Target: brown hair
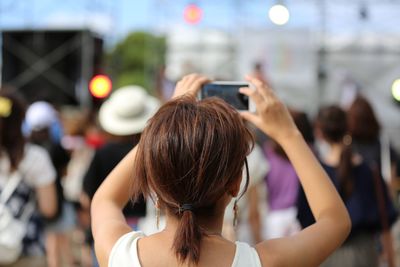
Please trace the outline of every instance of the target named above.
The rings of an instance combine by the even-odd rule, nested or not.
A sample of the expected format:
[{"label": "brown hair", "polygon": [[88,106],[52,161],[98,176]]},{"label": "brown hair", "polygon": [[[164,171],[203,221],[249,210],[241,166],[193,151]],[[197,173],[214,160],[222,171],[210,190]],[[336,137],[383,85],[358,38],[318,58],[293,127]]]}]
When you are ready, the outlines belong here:
[{"label": "brown hair", "polygon": [[[317,117],[317,124],[321,131],[324,137],[328,142],[335,143],[342,143],[344,138],[347,133],[347,127],[346,114],[340,107],[332,105],[321,109]],[[339,164],[337,170],[337,176],[339,183],[339,191],[344,199],[348,198],[353,191],[354,183],[353,167],[352,158],[353,153],[350,144],[345,144],[344,148],[341,154]]]},{"label": "brown hair", "polygon": [[11,113],[7,116],[0,116],[0,152],[4,151],[10,160],[11,166],[11,170],[17,169],[19,164],[23,157],[25,141],[23,134],[21,129],[25,114],[26,107],[24,99],[13,88],[0,88],[0,96],[11,101]]},{"label": "brown hair", "polygon": [[153,193],[157,196],[161,206],[181,220],[172,247],[179,261],[184,262],[188,260],[193,263],[198,263],[200,256],[200,247],[202,236],[208,234],[199,226],[197,218],[206,218],[216,215],[216,203],[227,193],[229,189],[241,176],[246,157],[253,147],[253,137],[251,133],[246,127],[238,112],[222,100],[215,98],[210,98],[198,101],[192,97],[184,96],[170,101],[164,104],[149,122],[143,132],[138,147],[135,165],[134,187],[138,190],[132,193],[135,200],[142,192],[146,197]]},{"label": "brown hair", "polygon": [[363,142],[368,142],[375,141],[379,137],[380,129],[380,125],[377,119],[373,109],[371,105],[365,97],[358,96],[350,107],[348,111],[348,122],[349,132],[355,140]]}]

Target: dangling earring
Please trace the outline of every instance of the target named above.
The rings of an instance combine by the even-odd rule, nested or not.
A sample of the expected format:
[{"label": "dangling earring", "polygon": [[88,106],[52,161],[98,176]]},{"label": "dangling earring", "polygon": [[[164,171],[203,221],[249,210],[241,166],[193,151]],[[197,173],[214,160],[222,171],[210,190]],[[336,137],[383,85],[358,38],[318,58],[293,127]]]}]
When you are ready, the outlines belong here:
[{"label": "dangling earring", "polygon": [[159,226],[160,214],[160,209],[159,200],[157,196],[156,199],[155,205],[156,211],[156,224],[157,230],[159,230]]},{"label": "dangling earring", "polygon": [[238,219],[238,209],[239,209],[237,204],[238,200],[236,199],[235,198],[233,209],[234,216],[233,220],[233,224],[234,228],[236,228]]}]

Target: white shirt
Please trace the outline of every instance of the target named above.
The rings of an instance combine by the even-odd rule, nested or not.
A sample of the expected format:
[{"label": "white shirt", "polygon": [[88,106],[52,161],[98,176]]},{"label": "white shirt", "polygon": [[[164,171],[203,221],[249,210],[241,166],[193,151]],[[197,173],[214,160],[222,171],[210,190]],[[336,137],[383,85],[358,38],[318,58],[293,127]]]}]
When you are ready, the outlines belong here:
[{"label": "white shirt", "polygon": [[[24,155],[17,169],[21,172],[24,181],[29,187],[35,188],[47,185],[55,181],[56,173],[49,156],[46,150],[36,145],[28,144],[25,147]],[[10,163],[9,159],[4,152],[0,157],[0,188],[2,188],[6,183],[9,177]]]},{"label": "white shirt", "polygon": [[[142,232],[131,232],[122,236],[116,243],[113,247],[110,254],[108,266],[111,267],[141,267],[140,262],[138,256],[137,243],[138,239],[145,236]],[[232,265],[232,267],[262,267],[259,257],[255,249],[251,247],[247,244],[242,242],[236,242],[236,249]]]}]

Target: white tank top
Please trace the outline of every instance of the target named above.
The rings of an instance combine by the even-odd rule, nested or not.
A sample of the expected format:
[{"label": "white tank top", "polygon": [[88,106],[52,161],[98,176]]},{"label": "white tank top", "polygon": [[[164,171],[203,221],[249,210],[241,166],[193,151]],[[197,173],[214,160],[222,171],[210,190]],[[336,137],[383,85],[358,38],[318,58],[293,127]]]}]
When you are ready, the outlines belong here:
[{"label": "white tank top", "polygon": [[[137,242],[139,238],[144,237],[144,234],[141,232],[131,232],[122,236],[116,243],[113,247],[109,257],[109,267],[141,267],[137,252]],[[232,267],[262,267],[259,257],[255,249],[251,247],[247,244],[242,242],[236,242],[236,249],[232,265]]]}]

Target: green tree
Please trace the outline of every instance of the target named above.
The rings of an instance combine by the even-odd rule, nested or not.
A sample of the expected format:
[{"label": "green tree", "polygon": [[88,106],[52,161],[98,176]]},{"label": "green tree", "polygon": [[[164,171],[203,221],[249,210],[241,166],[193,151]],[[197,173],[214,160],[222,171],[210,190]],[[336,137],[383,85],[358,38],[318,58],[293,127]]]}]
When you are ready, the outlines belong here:
[{"label": "green tree", "polygon": [[156,76],[158,69],[165,64],[165,58],[166,46],[165,37],[156,36],[146,32],[133,32],[115,46],[107,56],[108,73],[110,73],[113,79],[113,87],[117,88],[128,85],[134,84],[142,86],[151,93],[154,93],[155,88]]}]

